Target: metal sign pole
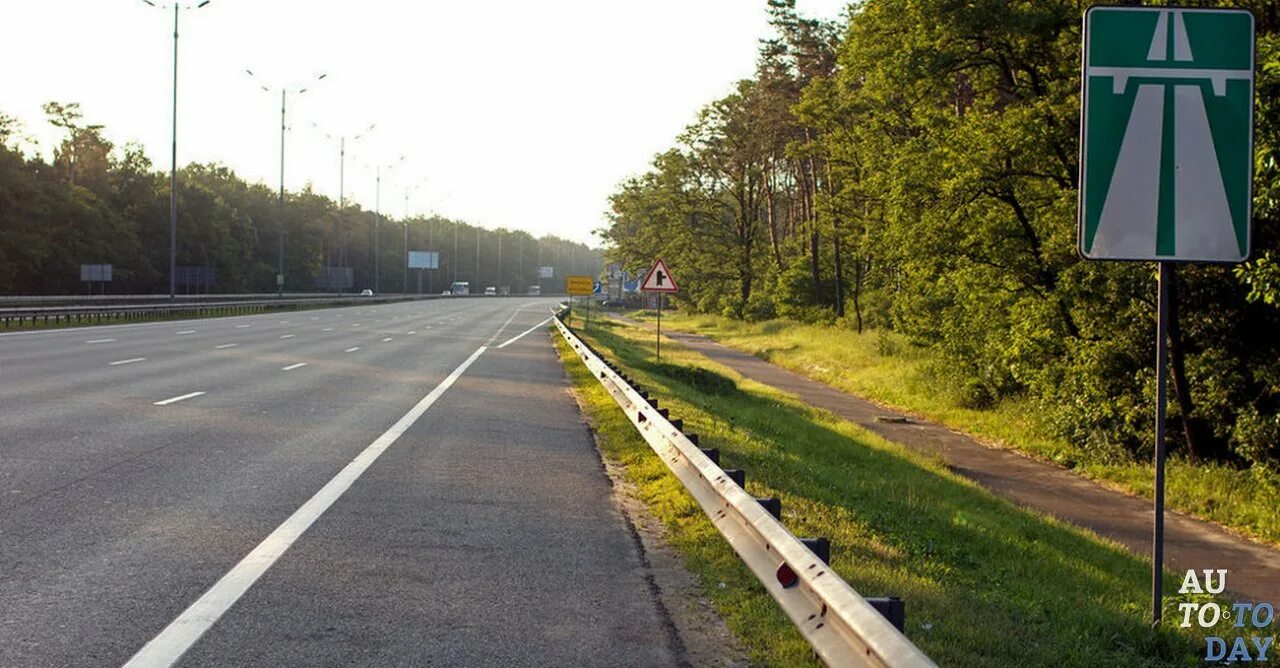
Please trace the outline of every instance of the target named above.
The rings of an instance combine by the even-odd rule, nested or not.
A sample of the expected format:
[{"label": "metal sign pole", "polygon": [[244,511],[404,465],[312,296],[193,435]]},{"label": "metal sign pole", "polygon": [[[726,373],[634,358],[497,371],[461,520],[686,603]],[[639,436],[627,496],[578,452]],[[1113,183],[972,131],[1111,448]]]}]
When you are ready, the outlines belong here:
[{"label": "metal sign pole", "polygon": [[1166,458],[1165,437],[1166,400],[1167,333],[1169,312],[1169,273],[1172,269],[1168,262],[1157,262],[1158,275],[1157,338],[1155,452],[1154,526],[1152,580],[1152,623],[1157,626],[1162,618],[1163,576],[1165,462]]},{"label": "metal sign pole", "polygon": [[663,297],[665,296],[661,293],[658,293],[657,298],[658,302],[657,315],[656,346],[656,361],[660,364],[661,340],[661,320]]}]

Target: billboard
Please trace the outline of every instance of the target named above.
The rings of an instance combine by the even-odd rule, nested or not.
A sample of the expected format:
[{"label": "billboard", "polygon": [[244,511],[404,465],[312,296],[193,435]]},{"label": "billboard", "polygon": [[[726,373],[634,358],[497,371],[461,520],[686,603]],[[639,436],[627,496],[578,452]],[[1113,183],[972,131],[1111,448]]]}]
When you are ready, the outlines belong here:
[{"label": "billboard", "polygon": [[108,282],[112,281],[112,275],[113,265],[109,264],[82,264],[80,267],[80,280],[84,282]]},{"label": "billboard", "polygon": [[408,266],[412,269],[439,269],[439,253],[436,251],[409,251],[408,256]]}]

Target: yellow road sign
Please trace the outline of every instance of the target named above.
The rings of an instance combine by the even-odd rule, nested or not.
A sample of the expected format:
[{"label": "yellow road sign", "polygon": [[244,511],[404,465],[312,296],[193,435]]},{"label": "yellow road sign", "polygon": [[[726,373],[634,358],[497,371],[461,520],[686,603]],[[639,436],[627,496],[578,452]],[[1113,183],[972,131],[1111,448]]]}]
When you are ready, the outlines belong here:
[{"label": "yellow road sign", "polygon": [[594,289],[594,281],[591,276],[575,275],[570,275],[566,277],[566,291],[571,295],[589,295],[593,293]]}]

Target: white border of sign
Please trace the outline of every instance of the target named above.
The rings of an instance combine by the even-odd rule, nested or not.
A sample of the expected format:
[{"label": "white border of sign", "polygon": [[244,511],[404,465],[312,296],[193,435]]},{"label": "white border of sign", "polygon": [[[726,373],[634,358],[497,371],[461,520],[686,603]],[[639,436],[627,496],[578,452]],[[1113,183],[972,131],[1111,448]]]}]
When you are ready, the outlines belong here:
[{"label": "white border of sign", "polygon": [[[1078,168],[1077,225],[1076,251],[1080,258],[1087,261],[1138,261],[1155,262],[1233,264],[1246,262],[1252,254],[1252,206],[1254,170],[1255,134],[1257,49],[1256,18],[1251,10],[1244,8],[1211,8],[1164,5],[1141,6],[1117,5],[1093,5],[1086,9],[1082,18],[1082,45],[1080,63],[1081,88],[1079,149],[1080,161]],[[1140,11],[1150,11],[1154,12],[1172,10],[1196,13],[1244,13],[1250,17],[1253,40],[1251,44],[1251,68],[1255,73],[1250,80],[1250,127],[1249,196],[1246,200],[1245,254],[1240,259],[1224,260],[1218,259],[1206,260],[1175,256],[1165,257],[1157,256],[1124,258],[1114,257],[1091,257],[1084,252],[1086,178],[1088,123],[1088,103],[1089,79],[1087,75],[1089,64],[1089,20],[1094,12],[1107,10]]]}]

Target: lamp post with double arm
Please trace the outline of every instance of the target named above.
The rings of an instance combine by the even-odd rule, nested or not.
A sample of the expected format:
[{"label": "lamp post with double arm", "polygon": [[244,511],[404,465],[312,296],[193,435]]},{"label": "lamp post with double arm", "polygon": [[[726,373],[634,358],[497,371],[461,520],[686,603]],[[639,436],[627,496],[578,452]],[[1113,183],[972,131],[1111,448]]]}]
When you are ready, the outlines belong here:
[{"label": "lamp post with double arm", "polygon": [[[282,297],[285,277],[284,267],[285,247],[285,142],[287,126],[286,121],[287,95],[291,93],[298,95],[306,93],[312,83],[317,82],[326,78],[327,74],[320,74],[309,84],[295,88],[280,87],[280,162],[279,213],[278,234],[279,238],[278,253],[278,272],[276,278],[278,297]],[[272,92],[271,88],[265,84],[252,70],[247,69],[244,71],[257,82],[263,91]]]},{"label": "lamp post with double arm", "polygon": [[206,0],[193,4],[183,4],[175,2],[171,5],[160,5],[150,0],[140,0],[144,3],[154,8],[173,11],[172,129],[170,191],[170,237],[169,260],[169,300],[174,301],[176,293],[176,258],[177,214],[178,209],[176,167],[178,60],[179,14],[182,9],[198,9],[209,5],[212,0]]}]

